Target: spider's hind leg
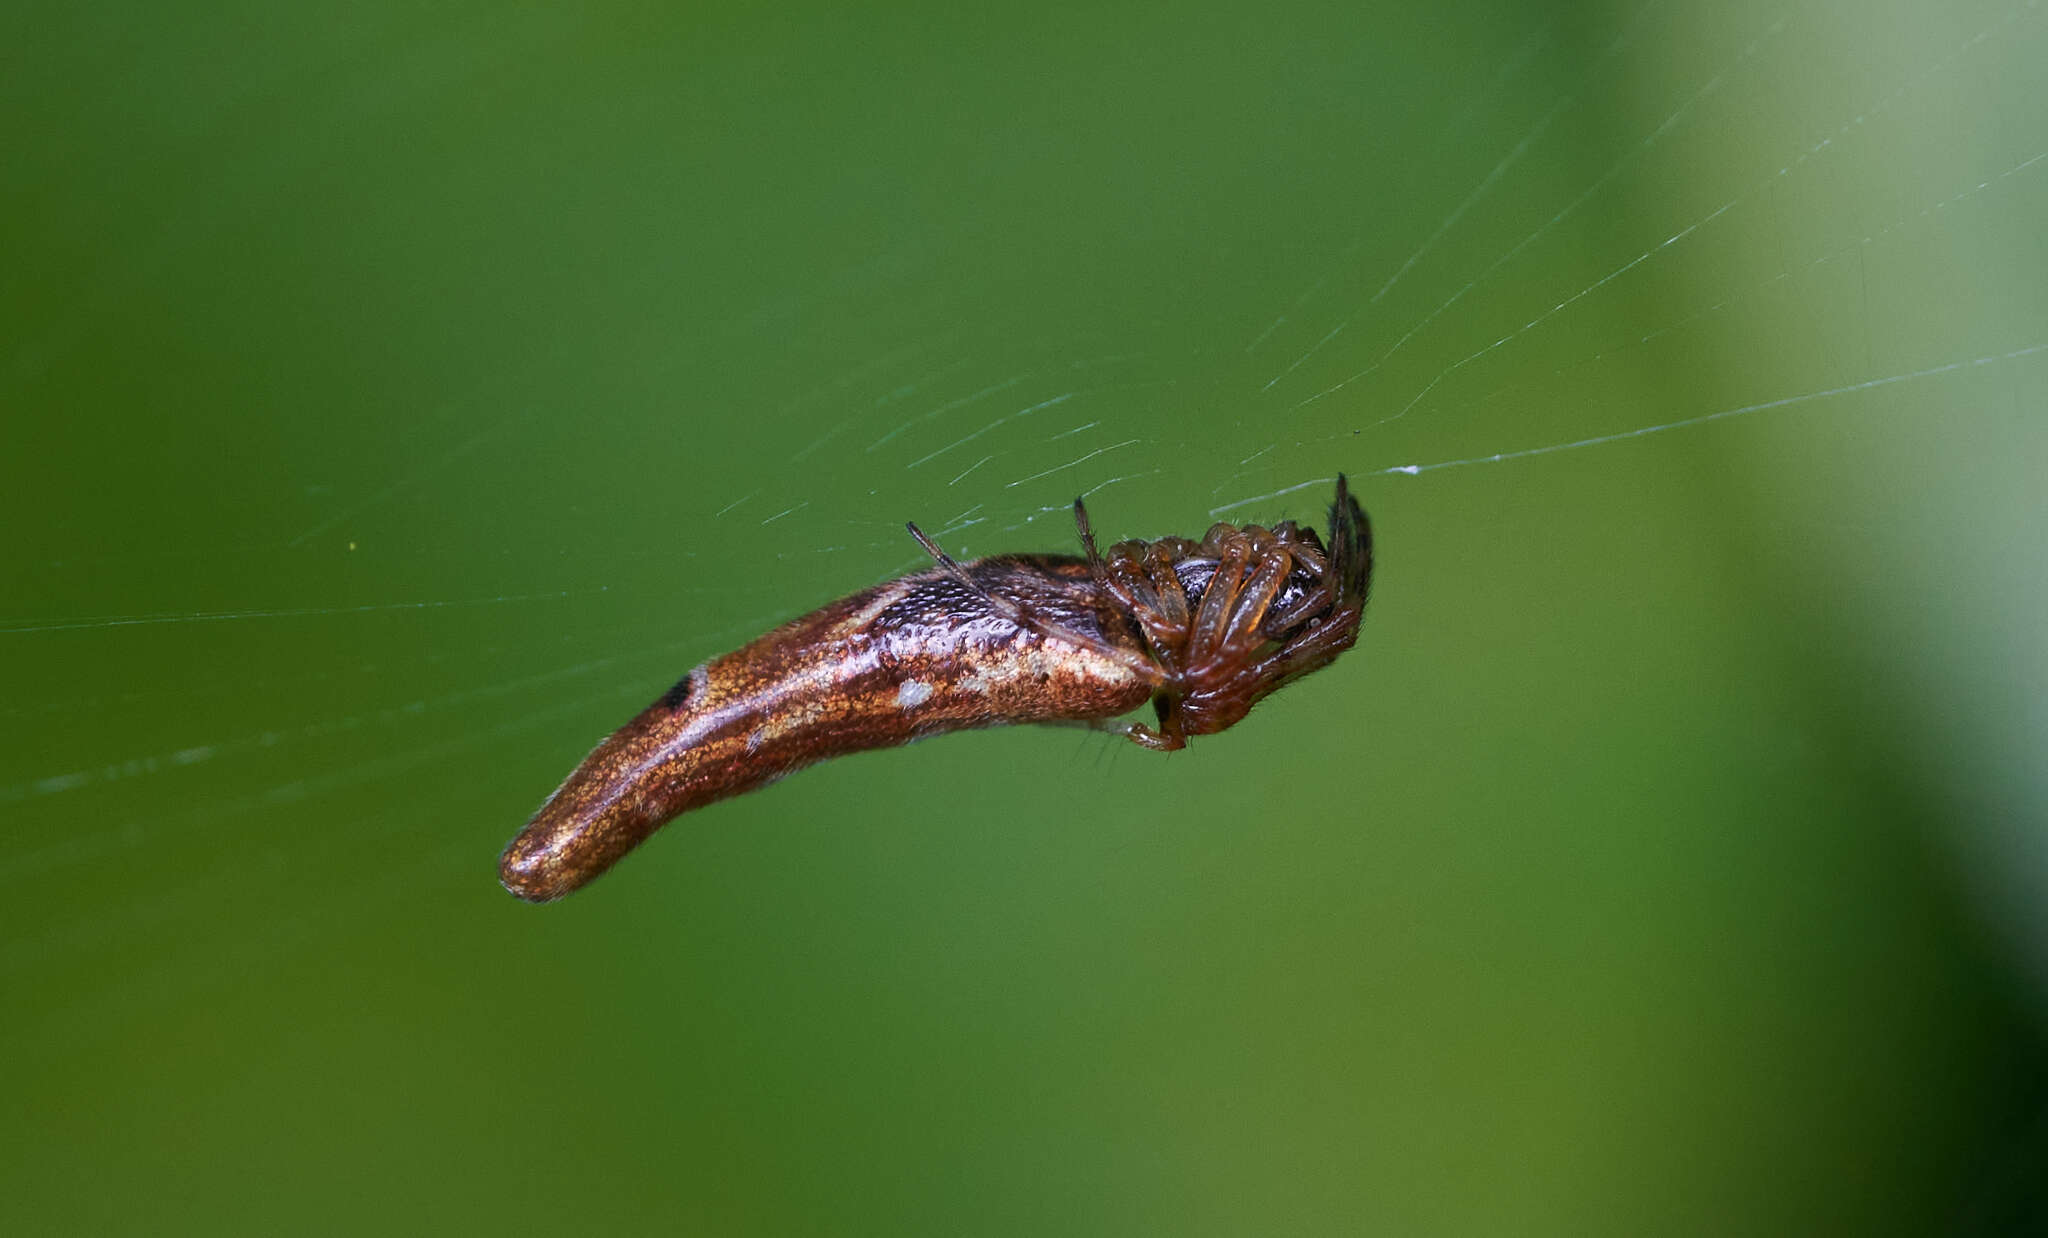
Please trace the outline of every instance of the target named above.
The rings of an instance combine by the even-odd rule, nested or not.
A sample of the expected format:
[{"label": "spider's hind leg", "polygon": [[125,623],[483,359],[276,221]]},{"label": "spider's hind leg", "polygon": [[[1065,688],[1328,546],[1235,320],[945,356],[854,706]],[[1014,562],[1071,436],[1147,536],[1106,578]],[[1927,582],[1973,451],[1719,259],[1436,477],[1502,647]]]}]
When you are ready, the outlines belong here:
[{"label": "spider's hind leg", "polygon": [[1089,724],[1095,729],[1121,736],[1142,747],[1155,751],[1175,751],[1185,748],[1187,734],[1177,700],[1162,694],[1154,697],[1155,711],[1159,721],[1157,728],[1130,720],[1100,720]]}]

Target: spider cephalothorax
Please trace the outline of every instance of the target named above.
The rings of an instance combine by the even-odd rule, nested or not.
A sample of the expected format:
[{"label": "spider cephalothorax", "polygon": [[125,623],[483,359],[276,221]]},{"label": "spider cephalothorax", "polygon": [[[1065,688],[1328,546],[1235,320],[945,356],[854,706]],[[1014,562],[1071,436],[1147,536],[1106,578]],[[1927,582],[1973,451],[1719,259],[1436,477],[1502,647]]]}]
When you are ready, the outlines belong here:
[{"label": "spider cephalothorax", "polygon": [[1186,736],[1215,733],[1239,721],[1258,700],[1299,677],[1326,665],[1355,642],[1370,584],[1372,553],[1370,523],[1340,475],[1332,508],[1328,548],[1313,531],[1287,520],[1272,528],[1215,523],[1199,543],[1178,537],[1120,542],[1099,556],[1083,509],[1077,501],[1077,518],[1099,588],[1138,631],[1163,676],[1154,698],[1158,729],[1132,725],[1125,733],[1145,747],[1182,748]]}]

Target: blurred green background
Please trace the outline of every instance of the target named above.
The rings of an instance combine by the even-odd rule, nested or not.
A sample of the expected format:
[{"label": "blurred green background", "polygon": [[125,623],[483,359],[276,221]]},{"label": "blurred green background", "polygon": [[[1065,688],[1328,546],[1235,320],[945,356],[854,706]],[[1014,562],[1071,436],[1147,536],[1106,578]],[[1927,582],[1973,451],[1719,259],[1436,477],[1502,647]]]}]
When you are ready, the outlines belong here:
[{"label": "blurred green background", "polygon": [[[2048,14],[2039,3],[1732,3],[1030,7],[581,4],[15,4],[0,19],[4,575],[0,963],[7,1061],[0,1225],[7,1233],[1512,1234],[2025,1232],[2048,1217],[2033,1171],[2048,1160],[2048,641],[2048,77]],[[1376,517],[1382,563],[1360,648],[1221,735],[1166,758],[1069,730],[997,730],[844,760],[682,820],[584,894],[534,909],[495,886],[496,852],[587,747],[700,660],[921,558],[900,524],[913,517],[960,555],[1073,547],[1065,506],[1083,491],[1105,536],[1198,535],[1212,519],[1315,518],[1341,468]]]}]

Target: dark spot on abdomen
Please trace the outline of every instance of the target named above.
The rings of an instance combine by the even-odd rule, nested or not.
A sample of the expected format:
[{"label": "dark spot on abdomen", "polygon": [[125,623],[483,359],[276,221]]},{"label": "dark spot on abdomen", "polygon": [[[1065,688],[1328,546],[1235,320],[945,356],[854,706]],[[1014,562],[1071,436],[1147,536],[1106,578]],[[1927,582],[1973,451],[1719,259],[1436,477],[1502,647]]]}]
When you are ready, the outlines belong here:
[{"label": "dark spot on abdomen", "polygon": [[687,703],[691,693],[694,672],[690,675],[686,675],[670,688],[657,702],[661,706],[672,711],[679,710]]}]

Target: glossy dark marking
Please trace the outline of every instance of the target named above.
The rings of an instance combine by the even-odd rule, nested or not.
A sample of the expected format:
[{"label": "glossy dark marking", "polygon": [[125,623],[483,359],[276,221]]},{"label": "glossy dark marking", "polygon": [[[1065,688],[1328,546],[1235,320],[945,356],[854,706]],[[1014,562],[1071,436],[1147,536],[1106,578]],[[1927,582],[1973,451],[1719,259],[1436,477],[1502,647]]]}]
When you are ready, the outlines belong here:
[{"label": "glossy dark marking", "polygon": [[[1122,542],[1100,554],[1080,500],[1074,505],[1086,556],[1002,555],[958,564],[910,525],[937,565],[832,603],[692,672],[588,755],[502,854],[499,876],[507,889],[530,902],[557,899],[594,879],[668,820],[693,808],[759,787],[816,761],[956,730],[1017,723],[1077,723],[1119,733],[1148,748],[1169,750],[1234,724],[1262,697],[1335,659],[1356,640],[1371,577],[1370,523],[1339,476],[1327,543],[1290,521],[1273,527],[1214,525],[1199,543],[1181,538]],[[1117,720],[1150,700],[1157,726]]]}]

